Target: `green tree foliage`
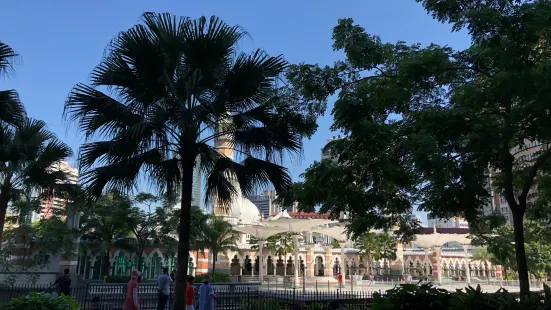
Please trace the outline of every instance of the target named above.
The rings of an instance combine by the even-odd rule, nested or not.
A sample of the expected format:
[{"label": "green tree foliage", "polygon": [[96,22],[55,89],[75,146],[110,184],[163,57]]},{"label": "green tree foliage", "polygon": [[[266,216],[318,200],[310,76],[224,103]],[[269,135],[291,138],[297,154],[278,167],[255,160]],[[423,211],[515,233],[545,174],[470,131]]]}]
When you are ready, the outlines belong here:
[{"label": "green tree foliage", "polygon": [[[287,63],[281,56],[271,57],[259,49],[248,55],[238,52],[237,43],[247,34],[238,26],[229,26],[216,17],[193,20],[168,14],[145,13],[142,17],[143,23],[120,33],[112,40],[102,61],[91,74],[91,84],[77,84],[69,96],[65,108],[65,115],[68,120],[76,123],[87,140],[97,136],[101,141],[85,143],[80,150],[81,177],[90,197],[98,197],[105,188],[127,191],[134,189],[139,179],[144,176],[162,191],[181,193],[181,214],[178,231],[179,235],[178,258],[180,267],[177,276],[175,310],[184,309],[185,280],[190,247],[189,243],[193,178],[193,169],[198,155],[206,180],[206,198],[227,207],[238,190],[251,195],[257,187],[272,184],[278,192],[285,193],[291,182],[287,169],[280,165],[283,154],[300,152],[302,145],[300,124],[290,123],[293,119],[278,117],[274,94],[275,82],[287,67]],[[239,157],[237,163],[219,152],[234,149]],[[279,100],[277,106],[286,108],[289,103]],[[100,91],[105,87],[113,90],[109,95]]]},{"label": "green tree foliage", "polygon": [[368,263],[370,272],[372,273],[372,266],[373,262],[381,259],[386,260],[396,260],[395,246],[396,248],[396,241],[392,237],[387,234],[379,234],[372,232],[367,233],[363,234],[358,238],[356,242],[361,256],[365,257]]},{"label": "green tree foliage", "polygon": [[237,244],[240,234],[234,230],[231,224],[219,217],[211,217],[207,223],[199,233],[197,243],[198,248],[202,250],[208,249],[212,255],[212,274],[215,274],[216,261],[219,254],[223,254],[227,255],[227,251],[233,251],[237,250]]},{"label": "green tree foliage", "polygon": [[[6,217],[6,222],[4,244],[0,254],[0,271],[5,272],[27,272],[31,270],[35,271],[47,267],[50,262],[50,257],[58,255],[65,259],[69,257],[76,250],[77,246],[74,242],[78,235],[78,232],[73,231],[68,228],[66,223],[59,214],[53,214],[51,218],[47,219],[42,219],[33,223],[29,222],[33,211],[38,211],[41,207],[40,199],[32,199],[27,196],[23,196],[18,200],[13,202],[10,209],[13,215]],[[33,273],[28,273],[28,282],[34,284],[40,275]],[[19,256],[15,265],[12,260],[12,255]],[[6,280],[9,282],[10,278]]]},{"label": "green tree foliage", "polygon": [[130,244],[129,239],[132,235],[132,231],[127,222],[127,216],[132,212],[132,202],[130,198],[115,192],[107,192],[94,202],[92,206],[86,210],[81,220],[81,224],[82,242],[88,246],[92,252],[100,254],[102,258],[101,265],[101,275],[108,276],[109,268],[110,250],[114,247],[132,252],[136,249]]},{"label": "green tree foliage", "polygon": [[[551,114],[548,113],[551,72],[549,68],[549,30],[551,26],[551,3],[547,1],[418,0],[438,20],[452,24],[455,30],[467,28],[472,40],[471,46],[463,50],[432,44],[383,43],[379,37],[367,33],[351,19],[341,19],[333,31],[334,49],[345,52],[346,59],[325,67],[304,64],[293,67],[289,79],[311,106],[322,107],[328,95],[340,91],[332,113],[334,118],[332,130],[343,132],[344,137],[325,146],[335,160],[315,163],[304,174],[305,182],[297,185],[296,197],[306,210],[321,204],[321,212],[330,211],[335,215],[347,210],[353,220],[349,228],[358,235],[371,227],[389,229],[398,223],[402,234],[412,233],[414,229],[402,215],[410,213],[415,206],[438,217],[462,215],[472,222],[478,220],[482,207],[489,202],[487,170],[499,171],[500,189],[510,208],[514,219],[516,256],[522,293],[528,295],[529,287],[522,220],[529,205],[528,195],[551,165],[551,149],[546,145],[551,139]],[[528,158],[516,159],[511,152],[527,141],[543,142],[543,148]]]},{"label": "green tree foliage", "polygon": [[[164,249],[167,256],[174,256],[177,251],[178,241],[176,237],[178,234],[179,221],[181,212],[181,209],[173,209],[173,203],[168,205],[156,209],[156,214],[159,224],[157,234],[156,244]],[[195,251],[200,250],[198,243],[200,233],[206,229],[207,223],[209,216],[202,211],[198,206],[192,206],[190,214],[191,218],[191,225],[189,238],[190,246],[190,251]]]},{"label": "green tree foliage", "polygon": [[[267,238],[264,246],[267,251],[274,254],[283,259],[285,265],[288,258],[286,254],[294,253],[294,242],[292,233],[280,233]],[[253,236],[249,240],[249,244],[252,244],[251,249],[258,250],[258,242]],[[284,272],[286,272],[286,268],[284,268]]]},{"label": "green tree foliage", "polygon": [[[487,249],[475,251],[473,259],[485,260],[478,257],[483,253],[486,261],[490,261],[494,264],[503,266],[508,269],[518,272],[515,257],[515,240],[513,227],[508,225],[504,225],[490,231],[485,234],[479,234],[473,240],[474,244],[485,246]],[[544,226],[538,221],[526,220],[524,224],[526,255],[528,268],[528,272],[540,279],[540,274],[545,272],[551,268],[551,246],[548,244],[551,239],[551,232],[548,227]]]},{"label": "green tree foliage", "polygon": [[68,185],[64,184],[67,177],[66,173],[60,170],[51,168],[56,164],[72,155],[72,151],[69,146],[56,138],[55,134],[48,130],[44,121],[27,118],[16,127],[4,127],[0,137],[0,179],[2,183],[0,187],[0,242],[1,242],[6,212],[10,203],[18,200],[23,194],[35,191],[39,193],[41,198],[50,199],[53,195],[60,196]]},{"label": "green tree foliage", "polygon": [[[132,203],[133,207],[131,207],[128,214],[124,218],[125,223],[132,233],[134,249],[137,260],[137,266],[141,266],[142,262],[142,255],[147,245],[153,245],[154,241],[159,239],[158,234],[158,228],[160,225],[160,219],[157,212],[151,211],[152,206],[160,200],[160,198],[150,193],[141,192],[134,197]],[[147,211],[144,210],[135,204],[147,206]]]}]

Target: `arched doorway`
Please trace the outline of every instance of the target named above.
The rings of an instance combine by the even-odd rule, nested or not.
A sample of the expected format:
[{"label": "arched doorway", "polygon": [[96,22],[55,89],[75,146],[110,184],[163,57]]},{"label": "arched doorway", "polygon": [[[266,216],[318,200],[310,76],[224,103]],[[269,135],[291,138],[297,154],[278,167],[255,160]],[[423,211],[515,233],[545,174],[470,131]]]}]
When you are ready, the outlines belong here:
[{"label": "arched doorway", "polygon": [[333,276],[338,276],[340,272],[341,268],[340,263],[338,258],[335,258],[335,260],[333,266]]},{"label": "arched doorway", "polygon": [[275,275],[274,268],[274,264],[273,260],[271,256],[268,256],[267,261],[267,275]]},{"label": "arched doorway", "polygon": [[236,254],[234,256],[231,263],[230,268],[231,275],[240,275],[240,271],[241,267],[240,261]]},{"label": "arched doorway", "polygon": [[317,256],[315,260],[315,276],[324,276],[324,266],[323,259],[321,256]]}]

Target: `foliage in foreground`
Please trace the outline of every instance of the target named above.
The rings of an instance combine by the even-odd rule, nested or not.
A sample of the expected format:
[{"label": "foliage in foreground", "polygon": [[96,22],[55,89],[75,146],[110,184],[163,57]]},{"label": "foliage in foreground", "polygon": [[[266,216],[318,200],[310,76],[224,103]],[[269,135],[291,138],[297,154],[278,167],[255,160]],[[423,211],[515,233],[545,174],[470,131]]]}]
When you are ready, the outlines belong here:
[{"label": "foliage in foreground", "polygon": [[[529,294],[528,268],[522,222],[534,205],[529,196],[536,190],[544,192],[550,187],[541,186],[551,167],[549,95],[551,83],[549,36],[551,9],[551,1],[489,0],[418,0],[435,19],[451,24],[454,30],[468,29],[472,44],[461,51],[447,46],[383,42],[379,36],[368,33],[351,19],[341,19],[333,30],[334,50],[343,51],[347,57],[331,66],[309,65],[303,64],[292,67],[288,78],[313,105],[323,106],[328,96],[339,92],[332,113],[334,119],[331,130],[343,133],[343,138],[334,140],[324,148],[333,159],[315,163],[304,173],[304,182],[299,183],[291,190],[304,211],[311,211],[321,205],[320,212],[331,212],[334,217],[346,211],[352,220],[349,226],[351,232],[358,235],[371,228],[392,230],[398,224],[400,236],[412,236],[417,228],[410,223],[408,214],[416,208],[440,218],[462,215],[472,224],[478,222],[482,208],[490,203],[489,172],[493,172],[495,190],[506,199],[513,219],[516,260],[522,294]],[[547,210],[543,204],[540,209]]]},{"label": "foliage in foreground", "polygon": [[443,310],[494,310],[503,309],[514,310],[519,309],[542,310],[551,308],[551,292],[548,286],[544,286],[544,294],[532,294],[525,298],[518,300],[517,295],[509,293],[506,289],[501,289],[494,293],[486,293],[481,290],[480,285],[475,288],[469,287],[462,291],[451,292],[447,290],[434,287],[430,284],[414,285],[416,284],[405,284],[387,291],[384,295],[378,293],[374,293],[374,298],[371,310],[397,310],[402,309],[415,310],[420,309]]},{"label": "foliage in foreground", "polygon": [[56,293],[41,293],[31,292],[30,294],[13,300],[5,304],[1,305],[1,309],[6,310],[28,310],[32,309],[49,310],[78,310],[79,307],[75,300],[69,296],[61,296]]}]

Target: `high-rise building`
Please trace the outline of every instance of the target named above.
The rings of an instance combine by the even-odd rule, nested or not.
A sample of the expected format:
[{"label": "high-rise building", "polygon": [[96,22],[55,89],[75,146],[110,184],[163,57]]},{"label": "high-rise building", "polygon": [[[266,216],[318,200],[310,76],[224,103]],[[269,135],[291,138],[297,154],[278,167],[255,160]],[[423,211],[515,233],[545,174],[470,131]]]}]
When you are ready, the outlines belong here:
[{"label": "high-rise building", "polygon": [[[489,183],[491,198],[490,203],[482,209],[485,216],[492,215],[501,214],[511,226],[513,224],[513,216],[507,201],[502,194],[494,191],[491,185],[492,177],[500,171],[489,169]],[[517,165],[521,166],[532,165],[533,161],[540,155],[538,153],[547,148],[548,144],[543,144],[538,141],[533,141],[525,140],[523,145],[519,145],[510,150],[516,161]],[[528,198],[531,199],[535,199],[534,194]],[[532,188],[531,193],[535,192]]]},{"label": "high-rise building", "polygon": [[192,198],[192,204],[201,208],[203,199],[202,198],[202,172],[200,166],[200,157],[197,157],[193,171],[193,177]]},{"label": "high-rise building", "polygon": [[[34,222],[42,218],[49,219],[57,210],[61,210],[65,209],[67,202],[64,198],[56,197],[55,191],[50,197],[46,199],[41,202],[41,207],[40,212],[33,212],[31,220]],[[67,161],[61,161],[49,167],[54,171],[61,171],[66,174],[66,178],[63,182],[67,184],[77,184],[78,182],[79,172],[77,168],[73,168]]]},{"label": "high-rise building", "polygon": [[259,211],[261,215],[262,219],[266,219],[272,214],[278,211],[274,210],[276,206],[274,202],[276,198],[276,194],[275,190],[267,190],[262,193],[257,195],[251,196],[248,197],[251,202],[255,204]]}]

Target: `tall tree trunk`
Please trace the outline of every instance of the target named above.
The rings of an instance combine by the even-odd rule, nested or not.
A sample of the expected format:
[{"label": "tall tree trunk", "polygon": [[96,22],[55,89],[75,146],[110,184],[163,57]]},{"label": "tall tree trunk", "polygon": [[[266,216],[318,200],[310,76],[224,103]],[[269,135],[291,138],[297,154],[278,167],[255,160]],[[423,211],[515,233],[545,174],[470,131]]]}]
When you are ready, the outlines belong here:
[{"label": "tall tree trunk", "polygon": [[212,269],[212,276],[214,277],[215,270],[216,260],[216,252],[213,251],[212,256],[213,256]]},{"label": "tall tree trunk", "polygon": [[8,197],[4,196],[0,196],[0,248],[1,250],[3,239],[3,232],[5,223],[5,219],[8,206]]},{"label": "tall tree trunk", "polygon": [[517,267],[519,277],[520,295],[526,297],[530,292],[530,288],[526,256],[524,240],[523,215],[525,214],[518,214],[520,212],[516,212],[517,214],[513,214],[514,233]]},{"label": "tall tree trunk", "polygon": [[102,275],[104,276],[108,276],[109,274],[109,260],[110,256],[108,251],[103,257],[102,271]]},{"label": "tall tree trunk", "polygon": [[175,295],[174,306],[174,310],[185,310],[186,306],[185,301],[186,279],[188,271],[190,239],[190,228],[192,193],[193,179],[194,158],[189,159],[189,154],[183,153],[181,154],[182,164],[182,177],[181,200],[181,214],[179,226],[178,243],[178,268],[176,276],[176,282],[174,294]]}]

